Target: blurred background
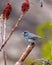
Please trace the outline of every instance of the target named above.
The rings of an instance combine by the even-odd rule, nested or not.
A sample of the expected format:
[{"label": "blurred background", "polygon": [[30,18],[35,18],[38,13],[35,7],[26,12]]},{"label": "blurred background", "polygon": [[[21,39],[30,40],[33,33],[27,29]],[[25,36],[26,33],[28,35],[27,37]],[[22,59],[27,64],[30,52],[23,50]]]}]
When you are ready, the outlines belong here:
[{"label": "blurred background", "polygon": [[[43,3],[43,7],[40,7],[40,3],[39,0],[30,0],[30,9],[29,10],[24,17],[20,24],[11,37],[7,43],[4,48],[6,51],[7,61],[7,65],[14,65],[19,58],[20,58],[22,54],[25,50],[29,43],[25,40],[23,35],[22,32],[26,30],[27,30],[35,34],[42,36],[48,36],[46,37],[48,38],[39,40],[35,43],[37,43],[35,47],[24,62],[23,61],[23,65],[31,65],[31,63],[35,61],[37,59],[39,59],[44,58],[49,60],[52,61],[52,0],[44,0]],[[15,24],[17,20],[20,16],[22,14],[21,9],[21,5],[24,0],[0,0],[0,15],[1,15],[5,5],[9,2],[11,3],[12,7],[12,11],[10,17],[7,21],[7,33],[6,38],[8,34],[11,30]],[[4,65],[3,58],[3,54],[4,53],[0,52],[0,65]],[[0,42],[0,47],[2,44],[0,40]]]}]

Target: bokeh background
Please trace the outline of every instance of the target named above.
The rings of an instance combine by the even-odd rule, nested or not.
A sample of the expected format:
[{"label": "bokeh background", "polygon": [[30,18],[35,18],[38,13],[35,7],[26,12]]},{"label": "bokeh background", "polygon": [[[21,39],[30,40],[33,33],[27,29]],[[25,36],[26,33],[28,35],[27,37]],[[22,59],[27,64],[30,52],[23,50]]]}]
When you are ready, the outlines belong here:
[{"label": "bokeh background", "polygon": [[[38,59],[43,58],[47,59],[52,60],[52,0],[44,0],[42,9],[40,6],[40,4],[39,0],[30,0],[30,9],[29,10],[24,17],[19,26],[15,31],[7,43],[4,48],[6,51],[7,61],[7,65],[14,65],[19,58],[20,58],[22,54],[25,50],[29,43],[25,40],[23,35],[22,32],[26,30],[27,30],[35,34],[42,36],[47,36],[47,38],[45,39],[38,40],[36,46],[35,47],[24,62],[23,61],[23,65],[30,65],[34,60]],[[7,21],[7,33],[6,38],[8,34],[11,30],[15,24],[17,20],[20,16],[22,14],[21,9],[21,5],[24,0],[0,0],[0,15],[1,15],[5,5],[9,2],[12,4],[12,11],[10,17]],[[0,52],[0,65],[4,65],[3,58],[3,54],[4,53]],[[2,44],[0,40],[0,42],[0,47]]]}]

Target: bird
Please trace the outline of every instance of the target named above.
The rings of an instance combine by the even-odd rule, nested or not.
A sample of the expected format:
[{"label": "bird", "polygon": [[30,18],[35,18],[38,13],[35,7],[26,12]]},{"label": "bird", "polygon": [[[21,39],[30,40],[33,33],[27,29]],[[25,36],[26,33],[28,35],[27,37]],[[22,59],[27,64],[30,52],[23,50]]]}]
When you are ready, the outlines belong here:
[{"label": "bird", "polygon": [[36,39],[42,38],[44,37],[39,36],[28,31],[24,31],[23,34],[26,40],[31,43],[34,43]]}]

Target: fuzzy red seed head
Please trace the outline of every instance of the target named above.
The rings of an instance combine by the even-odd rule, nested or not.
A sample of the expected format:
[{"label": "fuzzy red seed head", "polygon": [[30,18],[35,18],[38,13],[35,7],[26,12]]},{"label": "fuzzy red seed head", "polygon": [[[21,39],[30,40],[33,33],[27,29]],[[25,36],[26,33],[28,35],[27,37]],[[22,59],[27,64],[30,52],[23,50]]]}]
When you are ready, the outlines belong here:
[{"label": "fuzzy red seed head", "polygon": [[3,11],[3,18],[6,19],[4,18],[8,19],[12,9],[12,7],[10,3],[7,3],[7,4]]},{"label": "fuzzy red seed head", "polygon": [[29,1],[27,0],[26,1],[22,3],[21,9],[22,13],[25,13],[29,10],[30,6]]}]

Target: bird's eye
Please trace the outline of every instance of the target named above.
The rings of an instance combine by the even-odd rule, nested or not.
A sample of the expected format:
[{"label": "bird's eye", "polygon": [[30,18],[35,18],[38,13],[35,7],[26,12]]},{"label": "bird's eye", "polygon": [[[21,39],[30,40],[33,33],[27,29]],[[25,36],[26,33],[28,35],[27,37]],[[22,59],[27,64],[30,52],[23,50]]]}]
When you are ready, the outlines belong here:
[{"label": "bird's eye", "polygon": [[27,32],[24,32],[25,35]]},{"label": "bird's eye", "polygon": [[24,36],[27,36],[29,34],[26,32],[24,32]]}]

